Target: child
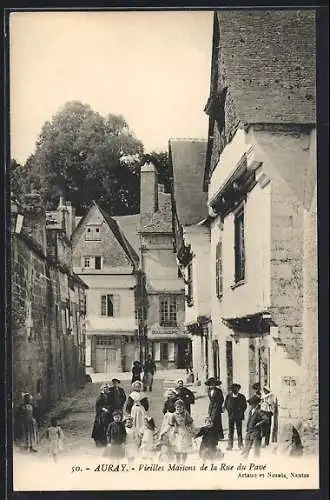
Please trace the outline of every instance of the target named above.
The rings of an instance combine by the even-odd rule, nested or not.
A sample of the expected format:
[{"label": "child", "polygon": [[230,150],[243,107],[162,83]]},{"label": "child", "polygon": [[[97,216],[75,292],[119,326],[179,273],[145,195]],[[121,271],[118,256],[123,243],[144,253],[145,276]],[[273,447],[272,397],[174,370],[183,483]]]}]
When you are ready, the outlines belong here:
[{"label": "child", "polygon": [[107,441],[108,445],[104,452],[104,456],[118,459],[125,457],[125,451],[124,444],[127,436],[125,425],[122,421],[122,416],[120,410],[115,410],[112,415],[113,415],[113,421],[109,424],[106,435],[107,435]]},{"label": "child", "polygon": [[55,417],[51,417],[51,423],[46,432],[46,436],[49,442],[49,451],[51,454],[54,461],[56,462],[58,454],[63,448],[64,434],[60,426],[59,426]]},{"label": "child", "polygon": [[204,460],[210,460],[215,458],[218,440],[217,432],[213,424],[212,420],[208,416],[205,420],[205,425],[201,427],[195,436],[195,440],[196,439],[201,436],[202,438],[199,451],[199,456]]},{"label": "child", "polygon": [[249,454],[252,447],[254,446],[255,457],[260,455],[262,428],[265,418],[260,410],[260,406],[261,398],[255,394],[255,395],[247,401],[250,405],[250,410],[246,428],[246,434],[245,447],[242,453],[243,458],[247,458]]},{"label": "child", "polygon": [[141,453],[143,458],[148,459],[148,458],[152,459],[156,450],[156,441],[158,434],[157,428],[156,428],[154,420],[152,417],[145,417],[144,423],[145,425],[142,436],[140,448]]},{"label": "child", "polygon": [[136,456],[137,456],[140,443],[140,439],[137,432],[133,427],[133,420],[129,415],[125,420],[126,435],[125,446],[125,453],[129,466],[133,463]]},{"label": "child", "polygon": [[178,463],[184,463],[186,460],[188,452],[192,447],[192,428],[193,420],[185,408],[182,400],[178,399],[175,403],[175,412],[171,415],[171,419],[169,425],[174,426],[173,440],[176,459]]}]

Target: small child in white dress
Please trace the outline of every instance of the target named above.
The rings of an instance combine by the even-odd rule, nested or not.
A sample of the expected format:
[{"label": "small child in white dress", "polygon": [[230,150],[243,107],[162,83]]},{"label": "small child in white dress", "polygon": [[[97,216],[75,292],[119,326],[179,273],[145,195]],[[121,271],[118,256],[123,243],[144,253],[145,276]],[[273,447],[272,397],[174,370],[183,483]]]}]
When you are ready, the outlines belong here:
[{"label": "small child in white dress", "polygon": [[129,465],[133,464],[136,457],[138,453],[141,439],[138,434],[137,430],[133,426],[133,418],[129,416],[125,419],[126,436],[125,447],[125,455],[127,459]]},{"label": "small child in white dress", "polygon": [[158,431],[155,425],[154,419],[151,417],[145,417],[144,425],[145,424],[142,436],[140,448],[141,458],[146,459],[150,459],[154,458],[157,446],[158,435]]},{"label": "small child in white dress", "polygon": [[58,425],[57,420],[54,416],[51,420],[51,424],[48,428],[46,432],[46,436],[48,440],[49,446],[49,451],[53,459],[56,463],[58,454],[63,448],[64,434],[62,428]]}]

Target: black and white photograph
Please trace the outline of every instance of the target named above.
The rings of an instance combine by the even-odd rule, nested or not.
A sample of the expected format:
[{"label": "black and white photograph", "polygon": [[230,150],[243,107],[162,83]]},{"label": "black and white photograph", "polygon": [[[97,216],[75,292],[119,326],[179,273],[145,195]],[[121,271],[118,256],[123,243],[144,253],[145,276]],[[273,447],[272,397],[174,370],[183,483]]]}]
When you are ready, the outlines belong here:
[{"label": "black and white photograph", "polygon": [[313,8],[288,9],[148,10],[17,10],[9,13],[10,161],[10,283],[12,382],[13,491],[218,490],[318,490],[319,484],[318,262],[316,76],[316,13]]}]

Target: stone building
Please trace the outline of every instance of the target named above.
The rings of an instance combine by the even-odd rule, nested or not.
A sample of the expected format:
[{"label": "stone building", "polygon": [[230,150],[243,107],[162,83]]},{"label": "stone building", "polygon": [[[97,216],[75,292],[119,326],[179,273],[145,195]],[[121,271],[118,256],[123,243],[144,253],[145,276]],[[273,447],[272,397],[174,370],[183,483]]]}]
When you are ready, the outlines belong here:
[{"label": "stone building", "polygon": [[94,202],[89,209],[84,217],[80,219],[72,237],[73,257],[73,269],[89,286],[87,293],[86,340],[86,366],[93,372],[109,373],[125,371],[130,371],[134,360],[139,358],[139,349],[137,333],[136,304],[136,292],[139,285],[139,258],[135,251],[127,240],[116,220],[111,217]]},{"label": "stone building", "polygon": [[144,284],[139,295],[140,305],[137,309],[137,314],[139,322],[139,332],[143,340],[143,358],[149,351],[152,355],[157,366],[164,369],[174,367],[183,368],[185,351],[189,347],[191,342],[184,326],[184,284],[178,276],[176,258],[173,248],[172,217],[171,195],[164,192],[163,186],[158,184],[157,171],[151,163],[147,163],[141,169],[140,192],[140,214],[115,217],[127,238],[140,257],[140,271],[144,279]]},{"label": "stone building", "polygon": [[172,173],[172,202],[174,245],[177,258],[178,269],[185,284],[185,326],[190,335],[192,342],[192,361],[195,378],[201,381],[212,375],[219,376],[219,356],[217,340],[212,340],[212,330],[210,301],[211,297],[210,266],[210,232],[207,205],[207,194],[203,192],[203,175],[205,162],[207,141],[202,139],[169,139],[169,156]]},{"label": "stone building", "polygon": [[59,398],[68,394],[85,382],[85,292],[88,286],[72,271],[70,234],[70,230],[65,220],[64,213],[69,213],[71,207],[62,202],[56,212],[49,213],[47,218],[38,193],[33,193],[25,196],[21,207],[14,198],[11,203],[11,329],[13,372],[13,399],[14,409],[21,400],[23,392],[31,392],[40,411],[47,409]]},{"label": "stone building", "polygon": [[211,219],[211,280],[217,287],[212,286],[211,313],[214,337],[220,341],[220,375],[226,389],[232,381],[241,383],[244,392],[249,393],[253,382],[269,383],[278,396],[280,421],[309,421],[309,444],[316,449],[318,404],[317,363],[317,266],[316,197],[315,78],[315,16],[313,11],[216,11],[214,24],[210,97],[205,109],[209,117],[209,136],[204,182]]}]

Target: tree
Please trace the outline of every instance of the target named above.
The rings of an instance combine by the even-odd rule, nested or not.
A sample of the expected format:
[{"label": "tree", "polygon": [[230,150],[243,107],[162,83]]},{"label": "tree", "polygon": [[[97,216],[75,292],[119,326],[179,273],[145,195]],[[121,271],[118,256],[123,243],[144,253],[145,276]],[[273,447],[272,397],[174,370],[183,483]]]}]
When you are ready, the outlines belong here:
[{"label": "tree", "polygon": [[71,202],[79,214],[83,215],[93,199],[110,213],[119,215],[138,212],[139,170],[144,145],[133,134],[124,118],[120,115],[109,114],[107,117],[103,117],[89,106],[77,101],[72,101],[67,103],[53,116],[52,120],[45,123],[38,138],[35,154],[27,160],[29,175],[33,187],[39,191],[47,209],[53,209],[57,206],[60,194]]},{"label": "tree", "polygon": [[170,192],[171,186],[171,171],[169,159],[168,154],[166,151],[157,152],[153,151],[149,153],[144,155],[144,162],[151,161],[154,165],[157,170],[158,174],[158,182],[164,185],[165,192]]},{"label": "tree", "polygon": [[24,194],[29,191],[30,185],[30,174],[29,176],[30,171],[28,165],[22,165],[18,163],[15,159],[12,159],[10,163],[10,189],[19,200],[21,200]]}]

